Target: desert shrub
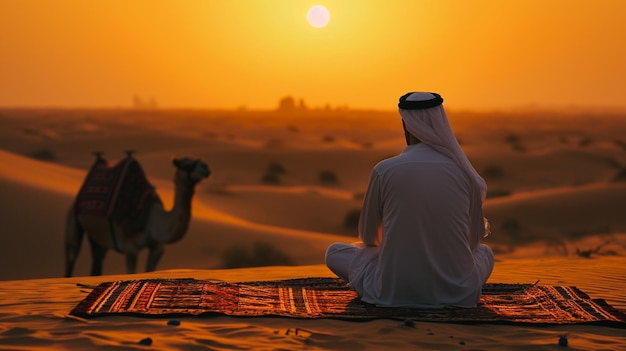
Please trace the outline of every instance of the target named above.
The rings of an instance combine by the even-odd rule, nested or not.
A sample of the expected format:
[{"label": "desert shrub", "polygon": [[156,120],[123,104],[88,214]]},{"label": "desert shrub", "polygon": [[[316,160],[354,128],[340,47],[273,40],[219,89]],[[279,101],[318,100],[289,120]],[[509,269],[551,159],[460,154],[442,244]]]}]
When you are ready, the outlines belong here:
[{"label": "desert shrub", "polygon": [[517,134],[511,133],[505,137],[505,142],[509,143],[510,144],[518,144],[521,142],[521,138]]},{"label": "desert shrub", "polygon": [[580,147],[584,147],[588,146],[593,143],[593,140],[587,137],[588,138],[584,138],[579,141],[579,145]]},{"label": "desert shrub", "polygon": [[335,141],[335,137],[330,135],[327,135],[322,138],[322,140],[325,142],[333,142]]},{"label": "desert shrub", "polygon": [[590,258],[592,254],[592,253],[596,252],[596,249],[590,249],[582,250],[578,248],[576,248],[576,254],[580,257],[586,258]]},{"label": "desert shrub", "polygon": [[504,175],[502,168],[496,165],[489,165],[484,168],[484,169],[482,173],[485,178],[489,178],[493,179],[502,178]]},{"label": "desert shrub", "polygon": [[226,268],[239,268],[280,265],[294,265],[292,258],[271,244],[264,242],[254,242],[251,247],[242,244],[230,246],[223,251],[221,255],[222,265]]},{"label": "desert shrub", "polygon": [[51,161],[56,160],[56,156],[54,152],[49,149],[41,149],[31,153],[29,156],[32,158],[43,161]]},{"label": "desert shrub", "polygon": [[237,268],[244,267],[250,260],[250,252],[249,248],[242,244],[238,245],[234,245],[230,246],[222,251],[221,256],[222,266],[226,268]]},{"label": "desert shrub", "polygon": [[626,168],[624,168],[620,170],[613,179],[613,182],[626,182]]},{"label": "desert shrub", "polygon": [[352,229],[357,228],[358,228],[358,226],[360,215],[361,210],[359,209],[354,209],[347,212],[344,218],[344,222],[343,223],[344,227]]},{"label": "desert shrub", "polygon": [[261,178],[261,182],[271,184],[279,184],[280,182],[280,178],[278,174],[274,173],[265,173]]},{"label": "desert shrub", "polygon": [[598,245],[597,247],[589,249],[584,249],[576,248],[576,253],[579,257],[586,258],[591,258],[595,253],[595,255],[604,256],[618,256],[619,254],[613,250],[602,250],[602,249],[606,243],[604,244]]},{"label": "desert shrub", "polygon": [[516,235],[519,234],[521,227],[520,223],[515,219],[507,219],[501,224],[500,229],[505,232],[512,235]]},{"label": "desert shrub", "polygon": [[35,129],[31,128],[25,128],[21,131],[25,134],[28,135],[38,135],[39,133],[39,131]]},{"label": "desert shrub", "polygon": [[286,170],[284,166],[280,163],[273,161],[271,162],[270,162],[266,170],[266,173],[283,174],[287,173],[286,172]]},{"label": "desert shrub", "polygon": [[338,178],[334,172],[332,171],[324,170],[326,171],[321,171],[319,175],[319,181],[323,183],[330,183],[334,184],[338,182]]},{"label": "desert shrub", "polygon": [[505,137],[505,142],[509,143],[514,151],[523,152],[527,151],[526,150],[526,146],[525,148],[521,143],[521,139],[518,134],[511,133]]},{"label": "desert shrub", "polygon": [[276,184],[280,183],[280,175],[285,174],[286,170],[282,164],[272,161],[274,162],[270,162],[264,174],[261,178],[262,183]]},{"label": "desert shrub", "polygon": [[605,159],[608,164],[609,165],[614,168],[620,170],[622,169],[622,167],[621,163],[614,158],[612,157],[610,157],[605,158]]}]

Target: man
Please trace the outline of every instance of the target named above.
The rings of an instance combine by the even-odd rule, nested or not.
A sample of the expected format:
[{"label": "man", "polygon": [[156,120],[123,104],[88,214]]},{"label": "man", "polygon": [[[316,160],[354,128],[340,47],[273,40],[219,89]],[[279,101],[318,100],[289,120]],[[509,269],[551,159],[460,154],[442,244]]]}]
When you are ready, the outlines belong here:
[{"label": "man", "polygon": [[359,220],[359,244],[333,243],[326,252],[326,265],[338,276],[348,281],[364,302],[383,306],[440,307],[448,306],[475,307],[479,301],[482,287],[493,270],[494,257],[490,248],[479,241],[488,234],[488,225],[483,216],[482,204],[486,193],[486,183],[475,170],[461,149],[449,125],[441,96],[435,93],[413,92],[401,97],[398,105],[404,128],[407,146],[401,154],[378,163],[372,171]]}]

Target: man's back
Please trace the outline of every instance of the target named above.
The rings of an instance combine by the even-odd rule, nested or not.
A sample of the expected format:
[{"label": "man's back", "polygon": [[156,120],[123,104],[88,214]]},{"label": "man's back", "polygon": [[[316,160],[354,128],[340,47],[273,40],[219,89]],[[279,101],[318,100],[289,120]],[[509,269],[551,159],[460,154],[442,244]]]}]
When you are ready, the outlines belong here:
[{"label": "man's back", "polygon": [[400,155],[380,162],[374,169],[371,180],[378,185],[371,188],[372,192],[367,194],[362,215],[361,238],[366,243],[377,233],[378,221],[374,218],[381,213],[383,233],[376,267],[369,267],[363,276],[364,301],[387,305],[474,305],[476,298],[474,264],[469,245],[469,204],[470,184],[463,171],[451,160],[424,144],[409,145]]}]

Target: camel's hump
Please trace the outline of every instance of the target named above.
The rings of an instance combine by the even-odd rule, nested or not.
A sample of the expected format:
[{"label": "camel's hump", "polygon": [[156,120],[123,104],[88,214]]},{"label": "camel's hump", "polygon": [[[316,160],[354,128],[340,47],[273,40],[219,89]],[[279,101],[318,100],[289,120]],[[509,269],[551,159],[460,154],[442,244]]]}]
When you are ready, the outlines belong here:
[{"label": "camel's hump", "polygon": [[130,222],[134,228],[138,221],[147,208],[149,202],[155,195],[154,188],[147,178],[143,169],[137,160],[129,155],[112,167],[103,157],[98,157],[88,172],[76,200],[75,207],[76,214],[85,214],[105,216],[117,222]]}]

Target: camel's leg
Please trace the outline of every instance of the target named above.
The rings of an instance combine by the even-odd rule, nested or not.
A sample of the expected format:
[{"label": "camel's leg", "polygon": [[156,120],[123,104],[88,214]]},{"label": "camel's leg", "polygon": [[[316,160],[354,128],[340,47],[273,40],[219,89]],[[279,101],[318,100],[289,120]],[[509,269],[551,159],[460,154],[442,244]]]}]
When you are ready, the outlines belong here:
[{"label": "camel's leg", "polygon": [[155,270],[158,263],[163,254],[164,250],[164,245],[159,243],[154,244],[149,246],[149,251],[146,268],[146,272],[151,272]]},{"label": "camel's leg", "polygon": [[104,259],[108,248],[101,246],[94,241],[90,238],[89,242],[90,242],[92,257],[92,261],[91,276],[98,276],[102,274],[103,264]]},{"label": "camel's leg", "polygon": [[72,206],[68,212],[66,219],[65,248],[65,255],[66,263],[65,276],[68,277],[72,276],[75,263],[81,248],[84,232],[77,219],[74,212],[74,207]]}]

